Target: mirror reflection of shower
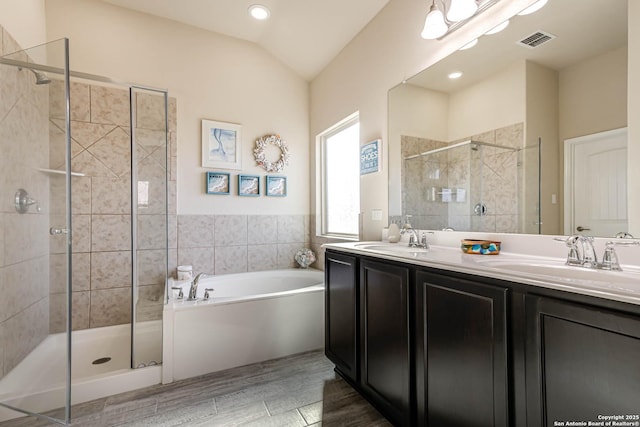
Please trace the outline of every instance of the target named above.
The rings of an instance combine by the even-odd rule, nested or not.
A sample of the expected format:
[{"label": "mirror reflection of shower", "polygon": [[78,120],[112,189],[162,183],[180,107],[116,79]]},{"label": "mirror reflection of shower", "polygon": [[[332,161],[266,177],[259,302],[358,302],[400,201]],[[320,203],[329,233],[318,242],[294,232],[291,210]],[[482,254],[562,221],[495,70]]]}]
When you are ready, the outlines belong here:
[{"label": "mirror reflection of shower", "polygon": [[[26,68],[34,74],[36,78],[35,84],[38,85],[45,85],[51,83],[50,79],[46,74],[31,68]],[[19,71],[23,69],[23,67],[19,67]]]}]

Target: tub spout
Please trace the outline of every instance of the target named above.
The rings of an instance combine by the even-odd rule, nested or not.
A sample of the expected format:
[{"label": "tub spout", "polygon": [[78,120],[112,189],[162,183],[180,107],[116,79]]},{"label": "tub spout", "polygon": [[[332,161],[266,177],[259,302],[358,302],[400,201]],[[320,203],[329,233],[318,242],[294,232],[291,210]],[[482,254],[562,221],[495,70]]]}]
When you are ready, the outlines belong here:
[{"label": "tub spout", "polygon": [[197,300],[197,292],[198,284],[201,278],[207,275],[204,273],[200,273],[192,280],[189,292],[188,300],[191,301]]}]

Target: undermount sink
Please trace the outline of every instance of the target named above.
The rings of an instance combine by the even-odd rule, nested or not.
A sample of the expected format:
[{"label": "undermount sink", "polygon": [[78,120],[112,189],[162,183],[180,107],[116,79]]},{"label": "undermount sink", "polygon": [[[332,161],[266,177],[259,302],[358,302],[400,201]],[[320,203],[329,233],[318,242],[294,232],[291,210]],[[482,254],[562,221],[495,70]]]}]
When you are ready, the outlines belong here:
[{"label": "undermount sink", "polygon": [[428,249],[416,247],[410,247],[406,244],[401,243],[395,244],[390,243],[386,244],[382,243],[364,243],[360,244],[356,244],[355,247],[359,249],[391,253],[397,254],[412,255],[423,253],[427,253]]},{"label": "undermount sink", "polygon": [[521,261],[493,259],[480,262],[483,266],[520,273],[524,273],[528,275],[548,276],[565,281],[585,281],[598,282],[607,286],[619,288],[620,287],[627,288],[627,285],[637,288],[640,282],[640,274],[636,271],[614,271],[586,268],[575,266],[569,266],[559,262],[545,261]]}]

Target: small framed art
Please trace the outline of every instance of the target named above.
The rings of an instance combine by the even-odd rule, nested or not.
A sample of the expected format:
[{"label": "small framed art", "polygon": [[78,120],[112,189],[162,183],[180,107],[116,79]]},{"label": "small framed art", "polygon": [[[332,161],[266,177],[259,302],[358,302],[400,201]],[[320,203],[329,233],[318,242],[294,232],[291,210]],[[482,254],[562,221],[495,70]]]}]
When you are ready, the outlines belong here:
[{"label": "small framed art", "polygon": [[229,173],[215,172],[206,172],[206,182],[205,182],[207,194],[211,194],[230,195],[230,177]]},{"label": "small framed art", "polygon": [[381,146],[382,140],[378,139],[365,143],[361,143],[360,148],[360,175],[378,172],[381,170],[381,165],[380,161],[381,155]]},{"label": "small framed art", "polygon": [[238,175],[238,196],[260,196],[260,177],[251,175]]},{"label": "small framed art", "polygon": [[202,168],[241,169],[241,148],[242,144],[241,133],[241,125],[207,120],[202,120]]},{"label": "small framed art", "polygon": [[279,197],[283,197],[287,195],[287,178],[283,176],[274,176],[266,175],[266,195],[269,196]]}]

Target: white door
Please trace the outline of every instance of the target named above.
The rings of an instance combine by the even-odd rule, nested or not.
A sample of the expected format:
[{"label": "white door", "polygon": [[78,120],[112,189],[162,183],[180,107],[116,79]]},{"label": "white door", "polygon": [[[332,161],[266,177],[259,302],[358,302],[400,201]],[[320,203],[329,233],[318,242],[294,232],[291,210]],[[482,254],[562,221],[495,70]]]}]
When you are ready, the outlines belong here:
[{"label": "white door", "polygon": [[612,237],[617,233],[628,230],[627,213],[627,129],[623,128],[571,139],[565,141],[565,235],[580,234],[593,236]]}]

